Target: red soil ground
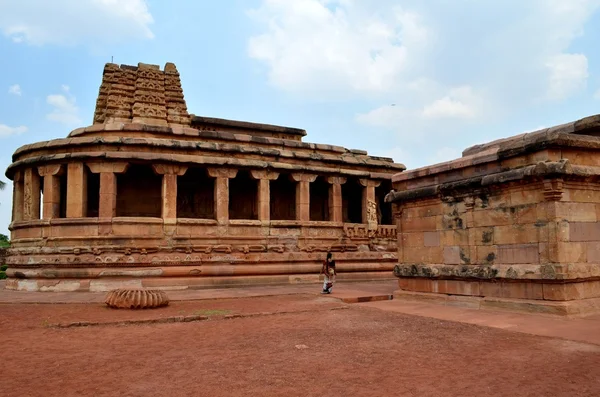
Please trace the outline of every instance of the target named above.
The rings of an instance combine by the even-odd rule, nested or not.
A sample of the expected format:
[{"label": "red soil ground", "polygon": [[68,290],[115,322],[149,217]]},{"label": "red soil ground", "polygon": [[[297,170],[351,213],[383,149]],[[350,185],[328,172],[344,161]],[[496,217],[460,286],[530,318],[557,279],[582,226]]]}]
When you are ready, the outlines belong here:
[{"label": "red soil ground", "polygon": [[[0,331],[3,341],[0,350],[1,372],[0,395],[5,396],[383,396],[600,396],[600,346],[521,334],[502,330],[382,311],[375,308],[344,304],[329,297],[295,295],[274,297],[230,299],[173,303],[167,308],[141,312],[110,310],[99,304],[8,304],[0,305]],[[111,325],[65,328],[55,328],[54,324],[84,321],[103,322],[147,319],[183,315],[209,315],[209,320],[188,323]],[[279,313],[226,319],[224,314]]]}]

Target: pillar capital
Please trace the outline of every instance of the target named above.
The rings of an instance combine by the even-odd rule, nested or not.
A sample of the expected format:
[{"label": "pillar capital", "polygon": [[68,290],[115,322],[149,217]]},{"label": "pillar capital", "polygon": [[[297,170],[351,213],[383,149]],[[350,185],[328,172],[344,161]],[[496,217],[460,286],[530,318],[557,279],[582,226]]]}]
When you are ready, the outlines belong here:
[{"label": "pillar capital", "polygon": [[261,180],[275,180],[280,176],[279,172],[277,172],[270,170],[251,170],[251,175],[254,179]]},{"label": "pillar capital", "polygon": [[237,174],[237,170],[235,169],[223,168],[207,168],[208,174],[210,177],[217,178],[221,177],[222,178],[227,178],[231,179],[235,178]]},{"label": "pillar capital", "polygon": [[381,181],[363,178],[362,178],[358,180],[363,187],[371,187],[375,188],[381,185]]},{"label": "pillar capital", "polygon": [[336,176],[330,176],[328,177],[327,178],[327,182],[331,184],[335,184],[340,185],[344,184],[347,182],[347,178],[346,177]]},{"label": "pillar capital", "polygon": [[296,182],[307,182],[311,183],[315,181],[318,175],[309,174],[303,173],[292,173],[291,176],[292,180]]},{"label": "pillar capital", "polygon": [[163,175],[174,175],[181,176],[185,174],[188,168],[189,167],[181,165],[173,164],[153,164],[152,166],[156,174]]},{"label": "pillar capital", "polygon": [[62,175],[64,171],[64,167],[60,164],[54,164],[52,165],[47,165],[38,167],[38,172],[41,177],[52,176],[57,176]]},{"label": "pillar capital", "polygon": [[120,162],[103,162],[101,163],[88,163],[86,164],[92,173],[103,173],[107,172],[112,173],[125,173],[130,163]]}]

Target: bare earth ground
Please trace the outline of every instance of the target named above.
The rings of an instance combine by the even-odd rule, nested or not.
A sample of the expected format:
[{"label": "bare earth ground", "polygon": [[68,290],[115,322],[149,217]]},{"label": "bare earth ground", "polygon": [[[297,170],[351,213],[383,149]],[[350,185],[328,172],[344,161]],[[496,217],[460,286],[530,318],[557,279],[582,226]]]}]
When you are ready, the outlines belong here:
[{"label": "bare earth ground", "polygon": [[[0,355],[2,366],[0,395],[13,396],[285,396],[600,396],[600,346],[510,332],[504,330],[401,314],[359,305],[348,305],[330,297],[306,295],[173,302],[169,307],[150,311],[115,311],[98,304],[0,304],[0,330],[3,340]],[[207,320],[182,323],[114,325],[107,324],[57,329],[54,325],[83,321],[105,322],[181,316],[206,315]],[[256,316],[225,318],[234,314],[245,315],[263,313]]]}]

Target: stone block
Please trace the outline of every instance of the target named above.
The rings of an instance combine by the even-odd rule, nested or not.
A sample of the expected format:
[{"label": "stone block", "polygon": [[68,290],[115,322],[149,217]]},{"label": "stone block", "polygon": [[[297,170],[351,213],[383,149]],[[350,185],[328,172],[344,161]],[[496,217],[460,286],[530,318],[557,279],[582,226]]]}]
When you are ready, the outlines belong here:
[{"label": "stone block", "polygon": [[535,225],[520,225],[512,224],[514,225],[502,226],[498,226],[494,227],[494,243],[498,245],[517,244],[538,243],[538,230]]},{"label": "stone block", "polygon": [[522,299],[539,300],[543,299],[543,287],[541,283],[525,282],[502,282],[502,293],[501,297],[505,298],[516,299]]},{"label": "stone block", "polygon": [[577,242],[600,241],[600,222],[569,222],[569,233],[570,241]]},{"label": "stone block", "polygon": [[498,245],[497,248],[498,252],[497,259],[497,263],[510,264],[524,264],[539,263],[539,249],[538,244],[511,244],[509,245]]},{"label": "stone block", "polygon": [[454,236],[455,230],[443,230],[441,231],[440,232],[440,244],[443,246],[449,246],[458,245],[455,242]]},{"label": "stone block", "polygon": [[442,206],[440,202],[435,204],[425,205],[409,208],[405,208],[402,214],[403,217],[408,218],[420,218],[441,215],[442,213]]},{"label": "stone block", "polygon": [[403,247],[403,253],[404,261],[410,263],[424,263],[431,264],[442,263],[443,259],[443,251],[441,247]]},{"label": "stone block", "polygon": [[517,206],[531,204],[533,204],[544,201],[543,192],[540,190],[536,190],[524,189],[520,190],[511,191],[510,198],[511,206]]},{"label": "stone block", "polygon": [[588,243],[580,242],[557,242],[557,252],[558,254],[556,262],[565,263],[579,263],[587,261]]},{"label": "stone block", "polygon": [[475,264],[487,264],[491,265],[498,260],[498,251],[497,246],[491,245],[482,245],[476,246],[475,255],[471,256]]},{"label": "stone block", "polygon": [[406,233],[408,232],[404,232],[402,233],[401,234],[401,242],[404,247],[420,247],[424,246],[424,233],[422,232],[414,232]]},{"label": "stone block", "polygon": [[600,264],[600,243],[596,242],[589,242],[587,243],[586,244],[586,258],[588,262],[592,263],[596,263]]},{"label": "stone block", "polygon": [[556,209],[556,216],[557,218],[571,222],[595,222],[599,219],[597,213],[597,204],[591,203],[565,202],[558,202]]},{"label": "stone block", "polygon": [[600,203],[600,191],[595,190],[581,189],[569,189],[569,201],[580,203]]},{"label": "stone block", "polygon": [[448,247],[444,247],[443,250],[443,263],[446,264],[450,265],[455,264],[461,264],[462,262],[460,252],[460,247],[458,246],[452,246]]},{"label": "stone block", "polygon": [[417,218],[413,218],[403,219],[401,223],[401,228],[402,232],[407,232],[430,231],[437,231],[437,219],[434,215],[429,217]]},{"label": "stone block", "polygon": [[425,232],[423,233],[424,237],[424,243],[423,243],[425,247],[439,247],[440,245],[440,232]]},{"label": "stone block", "polygon": [[484,281],[480,281],[479,292],[480,296],[485,297],[502,297],[502,288],[503,282]]},{"label": "stone block", "polygon": [[543,287],[543,299],[557,301],[563,301],[585,299],[596,298],[600,298],[600,281],[595,280],[593,281],[573,282],[569,283],[557,284],[546,283]]},{"label": "stone block", "polygon": [[406,280],[408,281],[403,285],[404,287],[403,289],[407,291],[418,292],[432,292],[433,280],[422,278],[411,278]]},{"label": "stone block", "polygon": [[514,215],[516,219],[516,223],[521,224],[531,224],[536,223],[537,219],[538,219],[537,214],[537,210],[538,204],[536,203],[534,204],[528,204],[520,206],[514,207],[510,207],[509,212],[513,212],[514,210]]},{"label": "stone block", "polygon": [[469,229],[453,229],[451,230],[446,230],[440,231],[440,244],[443,246],[469,246]]},{"label": "stone block", "polygon": [[398,278],[398,287],[402,290],[407,290],[409,287],[409,279],[407,278]]},{"label": "stone block", "polygon": [[469,244],[474,245],[490,245],[494,244],[494,227],[474,227],[469,229],[468,228],[469,238]]},{"label": "stone block", "polygon": [[473,227],[488,227],[506,225],[512,225],[514,222],[514,220],[510,213],[503,209],[496,208],[492,209],[488,209],[475,211],[473,213]]},{"label": "stone block", "polygon": [[433,286],[433,292],[454,295],[479,296],[480,292],[479,287],[479,281],[453,280],[434,280]]}]

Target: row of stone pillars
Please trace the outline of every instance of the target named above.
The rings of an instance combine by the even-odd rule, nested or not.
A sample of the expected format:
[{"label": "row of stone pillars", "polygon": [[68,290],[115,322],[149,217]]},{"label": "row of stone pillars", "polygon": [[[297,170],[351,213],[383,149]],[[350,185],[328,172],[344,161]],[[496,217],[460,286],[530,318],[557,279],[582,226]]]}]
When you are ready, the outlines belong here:
[{"label": "row of stone pillars", "polygon": [[[67,175],[66,204],[66,218],[81,218],[86,216],[87,206],[87,172],[83,163],[71,163],[65,166],[60,164],[42,166],[35,169],[31,168],[15,172],[14,176],[13,207],[13,221],[28,221],[40,218],[40,183],[43,178],[43,219],[51,219],[60,217],[60,178],[66,170]],[[128,163],[90,163],[86,165],[92,173],[100,174],[99,205],[99,218],[112,218],[116,216],[117,189],[116,174],[126,172]],[[177,217],[177,177],[185,174],[187,167],[179,165],[160,165],[153,165],[155,173],[162,175],[162,218],[174,222]],[[217,223],[227,223],[229,219],[229,180],[237,176],[237,170],[226,168],[208,168],[209,176],[215,178],[215,212]],[[296,216],[298,221],[310,221],[310,185],[319,175],[304,173],[292,173],[291,177],[296,183]],[[278,172],[267,170],[251,170],[251,176],[258,181],[258,219],[264,222],[270,220],[270,182],[280,177]],[[329,192],[330,222],[343,222],[342,207],[342,185],[348,180],[344,177],[332,176],[326,178],[331,185]],[[363,188],[362,206],[362,221],[367,224],[367,201],[375,201],[375,188],[379,186],[380,181],[365,179],[358,179]]]}]

